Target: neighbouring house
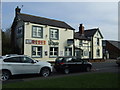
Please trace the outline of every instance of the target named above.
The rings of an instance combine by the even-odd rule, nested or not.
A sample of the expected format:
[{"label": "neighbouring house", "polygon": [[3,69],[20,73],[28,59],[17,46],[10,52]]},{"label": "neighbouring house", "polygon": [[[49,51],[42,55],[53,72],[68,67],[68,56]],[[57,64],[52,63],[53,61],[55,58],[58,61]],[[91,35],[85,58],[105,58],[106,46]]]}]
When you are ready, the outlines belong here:
[{"label": "neighbouring house", "polygon": [[14,53],[18,54],[22,54],[27,55],[37,60],[54,61],[57,56],[73,56],[74,54],[74,31],[75,29],[73,28],[65,22],[57,20],[42,17],[26,14],[24,14],[20,12],[21,10],[18,6],[15,10],[15,17],[11,29],[12,27],[11,34],[11,40],[12,48],[14,49]]},{"label": "neighbouring house", "polygon": [[2,56],[2,30],[0,30],[0,56]]},{"label": "neighbouring house", "polygon": [[120,41],[107,40],[103,40],[103,58],[106,59],[117,59],[115,58],[120,57]]},{"label": "neighbouring house", "polygon": [[74,37],[75,41],[74,39],[75,45],[75,56],[78,56],[82,58],[83,59],[95,59],[93,60],[98,59],[96,60],[101,59],[103,58],[102,41],[103,37],[99,29],[99,28],[92,29],[86,30],[84,30],[84,26],[81,24],[80,23],[79,30],[78,32],[75,32]]}]

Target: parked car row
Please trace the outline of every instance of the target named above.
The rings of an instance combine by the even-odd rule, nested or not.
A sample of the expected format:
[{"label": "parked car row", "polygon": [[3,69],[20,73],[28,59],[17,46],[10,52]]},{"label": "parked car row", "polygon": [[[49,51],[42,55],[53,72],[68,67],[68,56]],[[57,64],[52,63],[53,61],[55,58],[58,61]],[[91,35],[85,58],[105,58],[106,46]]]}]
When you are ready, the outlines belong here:
[{"label": "parked car row", "polygon": [[66,74],[67,74],[74,71],[90,71],[92,67],[92,64],[91,63],[80,59],[80,58],[72,56],[70,57],[60,57],[56,58],[55,63],[55,64],[53,67],[49,62],[41,61],[34,60],[31,58],[27,56],[23,55],[6,55],[8,56],[4,56],[0,57],[0,66],[3,66],[1,67],[0,67],[0,71],[2,71],[2,73],[1,80],[4,81],[8,80],[10,77],[10,76],[14,75],[23,74],[38,74],[44,77],[46,77],[50,75],[53,71],[53,69],[54,67],[57,72],[62,72]]}]

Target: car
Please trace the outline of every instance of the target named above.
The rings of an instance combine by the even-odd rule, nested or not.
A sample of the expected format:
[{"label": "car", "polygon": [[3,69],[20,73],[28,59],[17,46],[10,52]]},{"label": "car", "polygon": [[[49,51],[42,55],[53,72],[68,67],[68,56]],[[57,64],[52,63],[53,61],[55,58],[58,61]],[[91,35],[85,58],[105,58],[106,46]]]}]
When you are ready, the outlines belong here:
[{"label": "car", "polygon": [[2,71],[2,73],[1,80],[4,81],[8,80],[10,77],[10,76],[14,75],[23,74],[38,74],[44,77],[46,77],[50,75],[53,70],[53,67],[50,63],[43,61],[34,60],[28,56],[24,55],[5,55],[7,56],[2,56],[0,59],[0,63],[2,67],[0,67],[0,71]]},{"label": "car", "polygon": [[116,65],[117,63],[120,67],[120,58],[119,56],[116,60]]},{"label": "car", "polygon": [[93,64],[87,61],[88,60],[83,60],[78,57],[74,56],[61,56],[63,57],[58,57],[56,58],[54,67],[57,72],[62,72],[66,74],[67,74],[74,71],[88,71],[86,72],[91,71],[92,65]]}]

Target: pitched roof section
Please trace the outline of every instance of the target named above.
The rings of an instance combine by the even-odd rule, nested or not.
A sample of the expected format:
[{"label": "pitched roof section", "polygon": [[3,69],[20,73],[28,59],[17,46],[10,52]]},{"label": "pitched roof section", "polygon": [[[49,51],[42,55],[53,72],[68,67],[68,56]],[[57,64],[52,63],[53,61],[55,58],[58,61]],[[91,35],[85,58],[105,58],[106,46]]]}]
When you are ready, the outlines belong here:
[{"label": "pitched roof section", "polygon": [[71,26],[66,23],[65,22],[52,19],[50,19],[42,17],[35,16],[26,14],[19,13],[18,16],[24,21],[38,24],[46,25],[58,27],[63,28],[74,30],[75,30],[75,29],[71,27]]},{"label": "pitched roof section", "polygon": [[96,32],[98,31],[100,34],[102,38],[103,38],[103,37],[98,28],[94,28],[96,29],[92,29],[84,30],[84,36],[81,37],[81,36],[80,32],[75,32],[74,38],[77,39],[81,39],[86,40],[84,39],[89,40],[91,39],[88,37],[93,37]]},{"label": "pitched roof section", "polygon": [[115,41],[107,40],[110,44],[111,42],[111,44],[119,49],[120,49],[120,41]]},{"label": "pitched roof section", "polygon": [[76,39],[82,40],[86,40],[88,38],[84,37],[86,36],[80,35],[80,32],[75,32],[74,37]]},{"label": "pitched roof section", "polygon": [[94,36],[94,35],[98,29],[88,29],[90,30],[85,30],[84,33],[85,36],[88,37]]}]

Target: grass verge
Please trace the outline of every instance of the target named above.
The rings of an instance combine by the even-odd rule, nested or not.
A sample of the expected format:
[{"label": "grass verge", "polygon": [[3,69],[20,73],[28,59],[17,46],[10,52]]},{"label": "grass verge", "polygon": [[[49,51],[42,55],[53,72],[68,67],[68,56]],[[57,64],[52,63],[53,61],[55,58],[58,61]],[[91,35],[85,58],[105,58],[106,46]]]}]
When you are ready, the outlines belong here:
[{"label": "grass verge", "polygon": [[120,74],[116,73],[91,73],[89,74],[85,74],[73,76],[69,76],[54,78],[38,80],[27,81],[14,83],[3,84],[3,89],[6,88],[119,88],[120,86],[119,87],[119,82],[118,77]]}]

